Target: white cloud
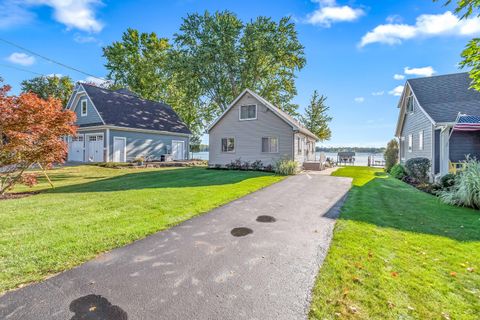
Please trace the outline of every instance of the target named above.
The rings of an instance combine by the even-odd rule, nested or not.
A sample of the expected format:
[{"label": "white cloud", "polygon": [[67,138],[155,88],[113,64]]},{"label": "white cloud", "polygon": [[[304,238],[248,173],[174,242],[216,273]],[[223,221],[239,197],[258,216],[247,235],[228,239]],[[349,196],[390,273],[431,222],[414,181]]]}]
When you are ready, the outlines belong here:
[{"label": "white cloud", "polygon": [[35,58],[24,53],[21,53],[15,52],[6,58],[9,62],[17,64],[24,66],[29,66],[35,63]]},{"label": "white cloud", "polygon": [[74,39],[75,42],[83,44],[84,43],[95,43],[99,41],[94,37],[92,36],[84,36],[79,34],[75,34]]},{"label": "white cloud", "polygon": [[375,92],[372,92],[372,96],[380,96],[384,95],[384,91],[379,91]]},{"label": "white cloud", "polygon": [[388,94],[395,96],[400,96],[402,93],[404,89],[404,86],[401,85],[396,87],[392,90],[388,92],[390,93]]},{"label": "white cloud", "polygon": [[354,98],[354,101],[357,103],[362,103],[366,100],[365,99],[364,97],[358,97]]},{"label": "white cloud", "polygon": [[450,35],[457,36],[470,36],[480,32],[480,17],[459,20],[452,12],[448,11],[442,14],[433,15],[425,14],[417,17],[415,25],[402,24],[398,23],[391,23],[379,25],[363,36],[359,45],[361,47],[374,43],[382,43],[392,45],[399,44],[406,40],[418,37],[429,37]]},{"label": "white cloud", "polygon": [[401,16],[396,14],[394,15],[390,15],[386,18],[386,22],[388,22],[390,24],[397,23],[401,23],[403,20]]},{"label": "white cloud", "polygon": [[363,10],[358,8],[353,8],[347,5],[341,6],[337,5],[336,1],[332,0],[321,0],[319,1],[313,1],[320,4],[320,8],[316,10],[307,16],[307,23],[324,27],[330,27],[333,23],[340,22],[351,22],[356,20],[360,17],[366,13]]},{"label": "white cloud", "polygon": [[426,66],[428,67],[414,68],[404,67],[404,73],[408,75],[414,75],[418,76],[429,77],[436,73],[436,71],[430,66]]},{"label": "white cloud", "polygon": [[102,87],[107,86],[111,84],[111,81],[107,80],[103,80],[95,77],[88,76],[82,81],[79,82],[89,83],[93,84],[99,87]]},{"label": "white cloud", "polygon": [[34,15],[23,7],[21,5],[19,2],[10,0],[0,2],[0,29],[5,29],[14,26],[21,25],[27,23],[33,19]]},{"label": "white cloud", "polygon": [[89,32],[97,32],[101,31],[103,27],[103,23],[96,18],[96,11],[98,6],[102,5],[101,0],[27,0],[23,1],[15,0],[5,0],[0,3],[0,28],[5,28],[20,24],[25,23],[33,19],[34,15],[31,11],[32,7],[43,6],[47,6],[53,8],[53,16],[55,20],[67,26],[67,29],[77,29]]},{"label": "white cloud", "polygon": [[95,13],[96,7],[102,4],[100,0],[29,0],[28,3],[35,5],[46,5],[54,9],[54,20],[66,25],[68,29],[77,29],[90,32],[97,32],[102,31],[103,25],[100,21],[96,19]]},{"label": "white cloud", "polygon": [[406,77],[404,75],[400,74],[396,74],[392,77],[396,80],[402,80]]}]

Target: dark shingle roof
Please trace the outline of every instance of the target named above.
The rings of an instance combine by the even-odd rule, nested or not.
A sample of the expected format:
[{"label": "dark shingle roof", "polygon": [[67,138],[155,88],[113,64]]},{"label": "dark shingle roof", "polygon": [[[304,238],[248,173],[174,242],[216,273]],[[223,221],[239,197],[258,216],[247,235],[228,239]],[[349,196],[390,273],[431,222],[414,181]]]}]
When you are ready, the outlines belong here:
[{"label": "dark shingle roof", "polygon": [[468,73],[459,73],[454,74],[412,79],[407,81],[410,85],[420,105],[430,116],[436,122],[455,122],[458,112],[471,115],[480,115],[480,92],[469,88],[471,84],[471,80]]},{"label": "dark shingle roof", "polygon": [[96,108],[107,125],[140,129],[165,131],[174,133],[191,134],[191,132],[170,106],[163,103],[141,99],[134,94],[125,90],[115,91],[109,90],[86,84],[82,84]]}]

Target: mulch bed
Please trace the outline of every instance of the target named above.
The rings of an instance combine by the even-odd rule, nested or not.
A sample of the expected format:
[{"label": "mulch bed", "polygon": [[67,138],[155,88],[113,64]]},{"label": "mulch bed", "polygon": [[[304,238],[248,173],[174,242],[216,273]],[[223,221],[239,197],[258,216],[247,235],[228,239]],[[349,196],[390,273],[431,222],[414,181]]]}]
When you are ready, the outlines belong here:
[{"label": "mulch bed", "polygon": [[34,195],[41,193],[37,191],[33,191],[31,192],[27,192],[11,193],[7,193],[3,195],[0,195],[0,201],[4,200],[17,199],[26,197]]}]

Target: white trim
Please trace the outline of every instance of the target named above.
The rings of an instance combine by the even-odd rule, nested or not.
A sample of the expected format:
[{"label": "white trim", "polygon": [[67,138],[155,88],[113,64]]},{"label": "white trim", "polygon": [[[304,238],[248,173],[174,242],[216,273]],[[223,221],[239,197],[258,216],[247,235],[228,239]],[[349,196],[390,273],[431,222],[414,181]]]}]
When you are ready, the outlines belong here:
[{"label": "white trim", "polygon": [[[221,137],[220,141],[221,143],[220,149],[221,153],[226,154],[235,154],[236,152],[236,137],[232,136],[228,137]],[[233,151],[223,151],[223,139],[233,139],[234,141],[234,146]],[[228,141],[227,144],[228,146]]]},{"label": "white trim", "polygon": [[408,81],[405,83],[405,87],[402,93],[399,104],[400,110],[399,117],[397,121],[396,134],[397,137],[401,136],[405,119],[406,111],[406,104],[404,103],[407,90],[408,87],[408,89],[415,99],[415,100],[419,110],[420,109],[431,123],[436,126],[436,123],[431,117],[423,108],[419,102],[415,94]]},{"label": "white trim", "polygon": [[424,129],[420,130],[419,135],[419,150],[423,151],[424,149],[424,130],[422,130]]},{"label": "white trim", "polygon": [[[77,102],[76,100],[80,99],[84,94],[90,102],[100,118],[103,124],[105,124],[106,123],[101,115],[93,102],[87,93],[87,92],[83,86],[84,85],[80,84],[76,92],[72,95],[75,95],[75,97],[72,102],[68,109],[72,111],[72,107],[74,107],[73,110],[74,112]],[[84,90],[81,92],[78,91],[80,88]]]},{"label": "white trim", "polygon": [[413,134],[409,134],[408,137],[408,144],[407,149],[409,153],[412,153],[413,151]]},{"label": "white trim", "polygon": [[190,134],[178,133],[173,132],[156,130],[146,129],[139,129],[135,128],[123,127],[111,125],[97,125],[99,126],[81,127],[76,130],[79,131],[84,131],[102,129],[107,129],[125,131],[135,132],[160,134],[177,136],[186,137],[190,137]]},{"label": "white trim", "polygon": [[[107,128],[106,131],[106,157],[105,161],[108,162],[110,161],[110,129]],[[112,160],[113,158],[113,151],[112,153]]]},{"label": "white trim", "polygon": [[[261,143],[260,147],[261,153],[266,154],[278,154],[279,152],[279,138],[276,136],[262,136],[261,139]],[[264,152],[263,149],[263,140],[264,138],[269,139],[276,139],[277,141],[276,147],[276,151],[271,152],[269,151]]]},{"label": "white trim", "polygon": [[[183,145],[183,149],[182,152],[183,150],[181,157],[182,158],[178,160],[185,160],[185,141],[183,140],[172,140],[171,145],[172,157],[173,159],[173,144],[176,143],[181,143]],[[175,158],[174,160],[176,160]]]},{"label": "white trim", "polygon": [[126,137],[114,136],[113,139],[112,161],[114,161],[115,153],[115,139],[122,140],[124,141],[124,152],[123,161],[119,161],[122,162],[126,162],[127,154],[127,142]]},{"label": "white trim", "polygon": [[[88,102],[86,98],[85,99],[81,99],[80,102],[80,108],[81,108],[80,112],[82,117],[86,117],[88,114]],[[85,106],[85,111],[84,109]]]},{"label": "white trim", "polygon": [[[296,129],[304,134],[309,136],[314,133],[308,134],[302,131],[302,129],[306,129],[300,127],[296,124],[292,122],[276,110],[279,109],[278,108],[251,90],[247,88],[239,95],[233,101],[219,117],[218,117],[207,127],[206,132],[208,133],[230,110],[247,92],[263,104],[281,119],[293,128],[294,132]],[[315,136],[310,136],[318,141],[319,139]]]},{"label": "white trim", "polygon": [[[258,112],[257,114],[258,109],[257,104],[248,104],[246,105],[240,105],[239,108],[239,121],[246,121],[257,120],[258,116]],[[248,118],[242,119],[241,116],[241,111],[242,107],[251,107],[249,106],[254,106],[255,108],[255,117],[253,118]]]}]

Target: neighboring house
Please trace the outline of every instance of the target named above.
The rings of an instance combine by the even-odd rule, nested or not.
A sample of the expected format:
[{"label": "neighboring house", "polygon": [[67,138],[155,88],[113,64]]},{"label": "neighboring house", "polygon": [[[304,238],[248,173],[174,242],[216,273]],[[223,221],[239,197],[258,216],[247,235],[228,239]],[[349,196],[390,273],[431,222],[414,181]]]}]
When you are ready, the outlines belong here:
[{"label": "neighboring house", "polygon": [[466,159],[467,154],[480,160],[480,131],[467,132],[452,130],[457,124],[459,114],[480,116],[480,92],[470,89],[471,80],[468,73],[459,73],[423,78],[411,79],[407,81],[398,106],[400,110],[396,131],[396,135],[400,143],[400,163],[405,163],[408,159],[416,157],[424,157],[431,160],[431,177],[433,178],[445,175],[457,163]]},{"label": "neighboring house", "polygon": [[76,136],[68,138],[68,161],[87,162],[122,162],[131,161],[139,157],[147,157],[154,160],[159,160],[163,154],[174,160],[182,160],[188,157],[190,131],[170,106],[163,103],[141,99],[133,93],[125,89],[113,91],[86,84],[77,84],[66,108],[74,111],[77,117],[76,124],[79,128]]},{"label": "neighboring house", "polygon": [[259,160],[265,165],[274,165],[277,160],[284,158],[294,160],[301,165],[305,162],[315,160],[315,144],[318,138],[292,117],[252,91],[247,88],[235,99],[222,115],[215,120],[208,128],[209,138],[209,166],[224,166],[237,159],[251,162]]}]

